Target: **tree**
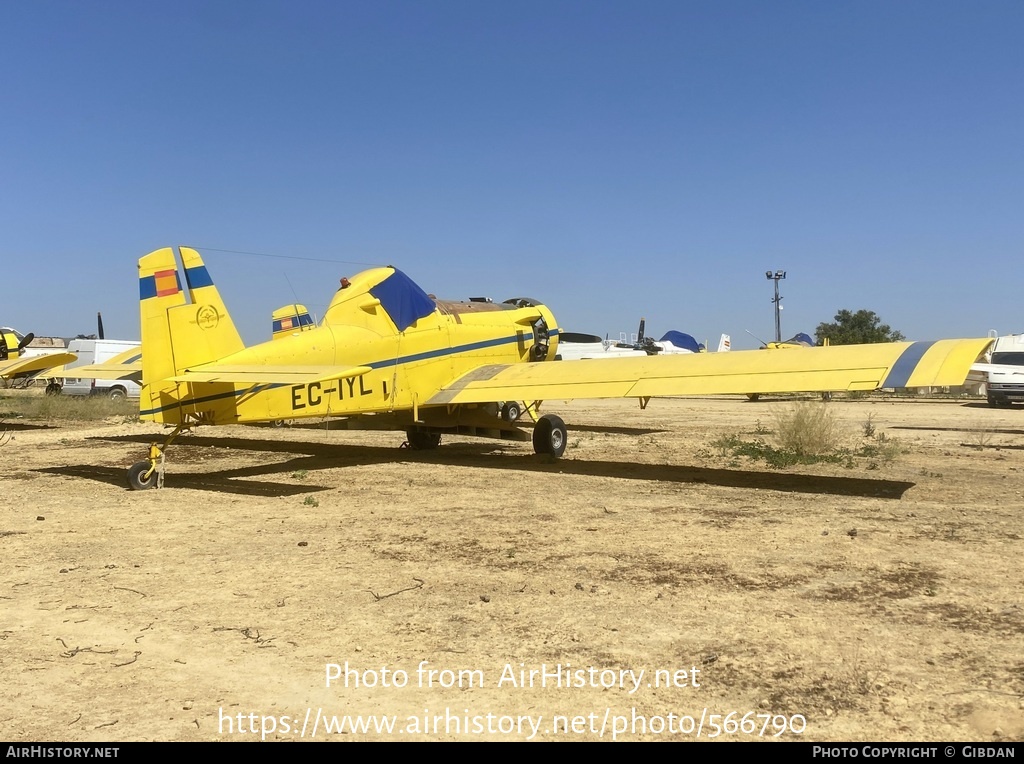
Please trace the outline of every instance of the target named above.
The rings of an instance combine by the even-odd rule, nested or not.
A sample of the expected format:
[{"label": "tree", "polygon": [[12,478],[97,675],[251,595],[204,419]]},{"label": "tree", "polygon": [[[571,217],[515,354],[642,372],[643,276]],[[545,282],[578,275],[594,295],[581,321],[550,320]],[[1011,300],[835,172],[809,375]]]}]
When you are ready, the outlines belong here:
[{"label": "tree", "polygon": [[827,338],[830,345],[843,345],[903,341],[905,338],[903,334],[882,323],[880,317],[872,311],[864,310],[853,312],[844,309],[837,312],[834,323],[820,323],[815,331],[818,341],[822,343]]}]

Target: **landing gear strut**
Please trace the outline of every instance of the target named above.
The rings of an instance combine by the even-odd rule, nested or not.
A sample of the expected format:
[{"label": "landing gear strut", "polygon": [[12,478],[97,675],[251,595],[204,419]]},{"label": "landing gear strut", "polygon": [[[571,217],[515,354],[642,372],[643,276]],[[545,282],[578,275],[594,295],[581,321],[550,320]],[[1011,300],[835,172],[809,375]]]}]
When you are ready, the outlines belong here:
[{"label": "landing gear strut", "polygon": [[127,473],[127,479],[130,490],[143,490],[153,488],[162,488],[164,481],[164,452],[170,444],[185,428],[179,424],[161,445],[155,443],[150,446],[149,459],[132,464]]}]

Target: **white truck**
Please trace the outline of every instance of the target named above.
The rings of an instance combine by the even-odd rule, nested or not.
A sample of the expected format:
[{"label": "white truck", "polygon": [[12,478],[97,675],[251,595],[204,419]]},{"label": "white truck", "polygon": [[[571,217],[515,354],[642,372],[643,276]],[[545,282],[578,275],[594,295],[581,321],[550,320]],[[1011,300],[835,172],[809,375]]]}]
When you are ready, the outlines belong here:
[{"label": "white truck", "polygon": [[987,362],[974,365],[971,370],[984,372],[986,376],[986,389],[987,401],[990,406],[1007,407],[1016,402],[1024,402],[1024,334],[995,337]]},{"label": "white truck", "polygon": [[[121,354],[134,348],[141,354],[141,346],[139,342],[117,340],[77,339],[69,342],[68,351],[77,354],[77,360],[65,367],[63,382],[51,383],[47,391],[70,395],[84,396],[89,395],[102,395],[115,399],[136,399],[140,398],[141,388],[139,384],[130,380],[107,380],[91,378],[77,378],[72,376],[76,367],[104,363]],[[59,390],[52,389],[54,384],[59,385]]]}]

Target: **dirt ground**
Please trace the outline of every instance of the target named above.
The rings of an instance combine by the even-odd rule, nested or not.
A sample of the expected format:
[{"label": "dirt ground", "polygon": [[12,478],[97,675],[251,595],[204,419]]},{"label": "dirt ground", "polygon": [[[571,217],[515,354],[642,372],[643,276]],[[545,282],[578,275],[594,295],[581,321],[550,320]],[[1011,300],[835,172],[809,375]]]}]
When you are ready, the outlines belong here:
[{"label": "dirt ground", "polygon": [[1024,408],[998,409],[952,400],[837,400],[830,404],[852,450],[882,443],[877,455],[779,469],[727,451],[722,437],[770,438],[774,412],[791,403],[724,398],[655,400],[642,412],[634,402],[549,402],[571,428],[563,460],[535,457],[529,444],[450,437],[434,452],[399,450],[401,434],[247,427],[204,429],[170,449],[165,489],[128,492],[124,472],[160,429],[117,416],[96,424],[9,420],[0,487],[0,671],[0,739],[27,741],[390,739],[695,739],[801,739],[809,741],[1003,741],[1024,739],[1024,527]]}]

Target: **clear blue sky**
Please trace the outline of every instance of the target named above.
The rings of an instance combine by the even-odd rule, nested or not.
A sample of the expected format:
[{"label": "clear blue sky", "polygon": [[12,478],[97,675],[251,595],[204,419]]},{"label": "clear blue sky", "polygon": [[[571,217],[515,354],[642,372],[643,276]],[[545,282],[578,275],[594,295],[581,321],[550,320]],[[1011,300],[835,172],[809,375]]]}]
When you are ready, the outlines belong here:
[{"label": "clear blue sky", "polygon": [[[805,2],[768,1],[394,2],[77,2],[0,2],[0,159],[0,263],[4,285],[0,323],[41,334],[89,333],[102,310],[109,337],[138,338],[136,260],[155,248],[183,244],[200,248],[247,343],[268,339],[270,310],[297,298],[319,314],[342,276],[369,264],[395,264],[427,290],[445,298],[532,296],[546,301],[569,330],[603,334],[634,330],[642,314],[653,335],[675,328],[712,341],[727,331],[737,347],[757,346],[744,329],[768,339],[774,330],[768,269],[785,269],[783,333],[810,332],[841,308],[873,310],[913,340],[1024,330],[1024,5],[1020,0]],[[275,254],[282,258],[247,256],[221,250]]]}]

